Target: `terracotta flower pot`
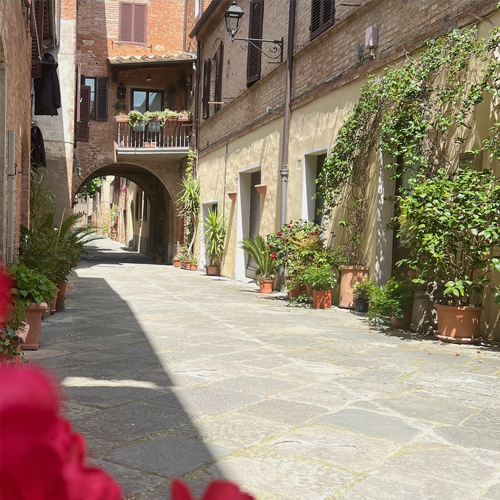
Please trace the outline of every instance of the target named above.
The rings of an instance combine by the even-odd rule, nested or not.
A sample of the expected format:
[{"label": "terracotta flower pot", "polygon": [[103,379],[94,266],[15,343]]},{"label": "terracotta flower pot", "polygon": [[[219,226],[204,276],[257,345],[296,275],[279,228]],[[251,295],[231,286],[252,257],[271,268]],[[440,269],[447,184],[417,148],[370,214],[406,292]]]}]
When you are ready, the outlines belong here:
[{"label": "terracotta flower pot", "polygon": [[67,281],[57,285],[59,290],[58,294],[57,295],[56,306],[56,310],[57,312],[64,311],[65,307],[65,301],[68,284],[68,282]]},{"label": "terracotta flower pot", "polygon": [[[7,361],[14,361],[15,363],[19,363],[21,358],[21,346],[24,345],[20,343],[16,343],[15,348],[15,355],[6,354],[0,353],[0,362]],[[17,331],[17,335],[25,342],[29,333],[30,328],[30,324],[25,324],[25,326],[21,328]],[[0,333],[0,337],[3,338],[3,337]]]},{"label": "terracotta flower pot", "polygon": [[354,298],[352,292],[352,288],[357,281],[363,281],[369,274],[369,268],[365,266],[340,266],[340,294],[339,307],[353,309],[354,307]]},{"label": "terracotta flower pot", "polygon": [[192,271],[196,271],[198,268],[197,264],[190,264],[190,270]]},{"label": "terracotta flower pot", "polygon": [[297,285],[296,287],[288,291],[288,298],[291,299],[297,299],[300,295],[306,291],[306,287],[303,285]]},{"label": "terracotta flower pot", "polygon": [[313,290],[313,304],[316,309],[330,309],[332,304],[331,305],[331,301],[332,295],[331,290]]},{"label": "terracotta flower pot", "polygon": [[41,324],[42,318],[44,314],[48,308],[48,306],[44,301],[40,304],[31,304],[26,310],[26,318],[28,322],[30,327],[29,332],[25,341],[21,347],[24,350],[37,350],[39,347],[39,341],[41,330]]},{"label": "terracotta flower pot", "polygon": [[219,266],[206,265],[206,274],[210,276],[219,276],[220,272],[220,270]]},{"label": "terracotta flower pot", "polygon": [[271,294],[272,292],[273,286],[273,282],[271,281],[259,281],[260,291],[260,293],[265,294]]},{"label": "terracotta flower pot", "polygon": [[393,316],[391,319],[392,325],[393,327],[398,329],[409,330],[411,324],[412,316],[412,310],[411,308],[407,310],[406,310],[404,318],[400,320]]},{"label": "terracotta flower pot", "polygon": [[438,334],[435,336],[441,340],[453,342],[456,341],[463,343],[474,343],[479,341],[481,312],[484,310],[484,306],[472,307],[461,307],[435,304],[438,316]]},{"label": "terracotta flower pot", "polygon": [[55,292],[55,296],[50,305],[49,304],[49,308],[50,314],[54,314],[56,312],[57,308],[57,301],[59,289],[56,289]]},{"label": "terracotta flower pot", "polygon": [[173,261],[173,266],[176,267],[180,267],[180,260],[176,258],[174,258]]}]

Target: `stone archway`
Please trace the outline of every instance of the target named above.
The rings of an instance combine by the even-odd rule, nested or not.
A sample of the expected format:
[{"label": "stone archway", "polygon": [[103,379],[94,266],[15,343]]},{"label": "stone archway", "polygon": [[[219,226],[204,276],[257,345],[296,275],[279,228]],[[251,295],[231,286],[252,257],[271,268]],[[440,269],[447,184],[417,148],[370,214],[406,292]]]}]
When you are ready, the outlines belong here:
[{"label": "stone archway", "polygon": [[[165,246],[167,263],[171,262],[177,241],[182,242],[184,223],[183,219],[177,216],[175,204],[180,188],[180,175],[172,169],[160,169],[153,166],[148,168],[142,165],[126,162],[118,162],[98,167],[89,172],[84,176],[74,179],[73,190],[75,196],[80,187],[92,179],[103,176],[113,176],[127,179],[137,185],[147,196],[151,209],[149,221],[148,239],[147,244],[143,245],[136,244],[140,235],[134,235],[125,242],[129,245],[143,252],[145,247],[149,249],[154,245],[161,243]],[[131,218],[135,214],[136,200],[129,200],[130,204],[134,209],[127,212]]]}]

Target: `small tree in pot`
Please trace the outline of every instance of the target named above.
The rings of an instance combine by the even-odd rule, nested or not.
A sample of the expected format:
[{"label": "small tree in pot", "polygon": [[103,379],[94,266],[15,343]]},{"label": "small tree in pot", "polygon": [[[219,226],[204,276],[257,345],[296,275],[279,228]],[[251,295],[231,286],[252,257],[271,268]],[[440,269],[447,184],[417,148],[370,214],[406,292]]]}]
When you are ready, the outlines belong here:
[{"label": "small tree in pot", "polygon": [[[500,246],[500,183],[491,170],[478,171],[470,169],[460,169],[454,174],[441,169],[434,178],[417,177],[408,195],[399,199],[400,215],[397,219],[400,226],[399,235],[405,239],[411,250],[411,256],[404,260],[413,269],[418,270],[418,282],[435,281],[443,288],[443,304],[437,304],[438,316],[438,337],[447,340],[456,340],[469,343],[478,339],[483,288],[491,284],[491,292],[495,294],[496,301],[500,303],[500,289],[498,285],[491,283],[490,272],[494,269],[500,270],[498,250]],[[450,317],[450,313],[459,314],[460,324],[443,320]]]},{"label": "small tree in pot", "polygon": [[205,250],[208,255],[210,264],[206,266],[207,274],[210,275],[218,275],[220,272],[220,261],[224,251],[226,232],[226,224],[222,213],[215,210],[209,210],[208,213],[203,222],[204,228],[204,234]]},{"label": "small tree in pot", "polygon": [[255,260],[257,267],[256,272],[260,287],[261,293],[272,293],[272,286],[275,279],[276,265],[275,254],[271,250],[265,239],[262,236],[258,235],[250,238],[245,238],[241,243],[241,247]]}]

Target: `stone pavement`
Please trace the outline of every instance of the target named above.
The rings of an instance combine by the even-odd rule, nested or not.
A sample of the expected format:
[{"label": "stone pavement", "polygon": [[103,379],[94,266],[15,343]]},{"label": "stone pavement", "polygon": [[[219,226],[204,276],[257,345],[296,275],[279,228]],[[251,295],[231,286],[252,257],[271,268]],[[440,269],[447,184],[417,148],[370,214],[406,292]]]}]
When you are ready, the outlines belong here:
[{"label": "stone pavement", "polygon": [[327,311],[288,307],[283,294],[260,295],[255,284],[211,277],[158,264],[108,239],[95,242],[71,279],[65,311],[56,313],[43,322],[40,351],[26,352],[26,359],[50,367],[64,386],[68,415],[77,429],[85,434],[94,462],[110,471],[120,482],[127,496],[136,500],[168,500],[171,477],[184,477],[198,496],[211,478],[225,478],[235,481],[258,500],[328,499],[365,500],[448,500],[500,500],[500,352],[497,348],[442,344],[429,337],[413,337],[398,331],[382,332],[371,329],[362,316],[336,308]]}]

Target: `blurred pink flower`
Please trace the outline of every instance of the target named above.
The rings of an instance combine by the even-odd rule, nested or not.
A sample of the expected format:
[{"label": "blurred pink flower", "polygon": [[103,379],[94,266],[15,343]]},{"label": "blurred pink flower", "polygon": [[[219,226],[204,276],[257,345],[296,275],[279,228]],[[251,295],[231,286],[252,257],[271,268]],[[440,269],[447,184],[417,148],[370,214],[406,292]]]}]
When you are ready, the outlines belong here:
[{"label": "blurred pink flower", "polygon": [[[201,499],[202,500],[254,500],[254,497],[241,491],[237,485],[231,482],[227,481],[213,480],[208,486]],[[188,486],[182,481],[178,479],[174,479],[171,486],[172,500],[195,500],[190,491]]]},{"label": "blurred pink flower", "polygon": [[73,431],[71,424],[60,416],[60,398],[55,385],[50,377],[41,369],[25,366],[0,365],[0,379],[2,383],[2,390],[0,394],[0,419],[2,423],[0,430],[0,499],[5,500],[121,500],[121,491],[117,483],[103,470],[85,464],[85,440],[81,435]]},{"label": "blurred pink flower", "polygon": [[0,267],[0,328],[5,321],[8,313],[11,306],[11,289],[15,284],[4,267]]}]

